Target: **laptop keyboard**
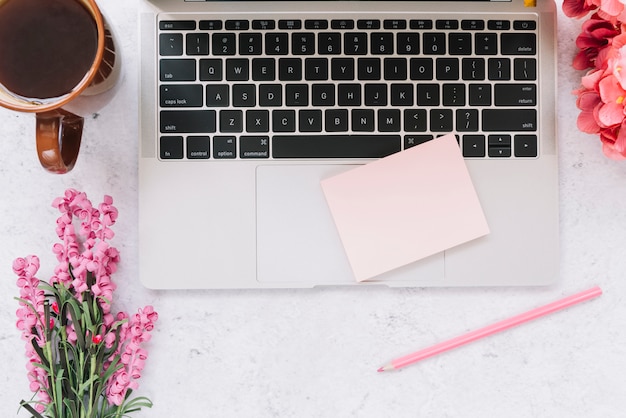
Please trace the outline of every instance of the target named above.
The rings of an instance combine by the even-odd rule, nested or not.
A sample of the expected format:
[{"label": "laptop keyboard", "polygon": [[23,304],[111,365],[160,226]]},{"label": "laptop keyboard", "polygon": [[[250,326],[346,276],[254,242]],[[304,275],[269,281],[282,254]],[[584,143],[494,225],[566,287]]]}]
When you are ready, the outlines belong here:
[{"label": "laptop keyboard", "polygon": [[291,159],[325,159],[380,158],[450,132],[456,133],[464,157],[479,159],[537,159],[540,149],[538,141],[537,34],[535,20],[401,20],[298,20],[225,20],[162,20],[158,22],[159,157],[163,160]]}]

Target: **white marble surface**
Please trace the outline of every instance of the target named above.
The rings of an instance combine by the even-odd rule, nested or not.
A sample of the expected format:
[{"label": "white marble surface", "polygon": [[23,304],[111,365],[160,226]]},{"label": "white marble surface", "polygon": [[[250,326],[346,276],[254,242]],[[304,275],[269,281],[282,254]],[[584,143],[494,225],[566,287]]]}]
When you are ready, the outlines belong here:
[{"label": "white marble surface", "polygon": [[[160,313],[139,393],[153,399],[155,407],[134,416],[146,417],[623,417],[626,406],[626,256],[626,162],[609,161],[602,155],[597,138],[576,131],[574,98],[570,92],[577,87],[580,74],[569,67],[580,23],[559,15],[559,90],[561,202],[562,277],[559,283],[547,288],[424,289],[330,288],[311,290],[228,291],[149,291],[137,281],[137,1],[101,0],[101,6],[117,30],[123,52],[124,76],[121,90],[108,106],[87,120],[84,145],[76,169],[65,177],[46,174],[39,166],[34,151],[34,120],[32,115],[12,113],[0,108],[0,349],[2,364],[0,376],[0,416],[15,416],[19,399],[30,397],[24,366],[23,344],[15,327],[16,287],[10,264],[15,257],[36,253],[42,258],[41,277],[49,277],[55,263],[50,247],[55,240],[54,223],[57,215],[48,204],[68,187],[80,188],[97,202],[103,194],[112,194],[120,211],[114,243],[121,251],[122,263],[114,278],[118,284],[116,309],[129,310],[152,303]],[[431,359],[397,373],[376,374],[376,369],[392,358],[597,284],[606,292],[600,299]]]}]

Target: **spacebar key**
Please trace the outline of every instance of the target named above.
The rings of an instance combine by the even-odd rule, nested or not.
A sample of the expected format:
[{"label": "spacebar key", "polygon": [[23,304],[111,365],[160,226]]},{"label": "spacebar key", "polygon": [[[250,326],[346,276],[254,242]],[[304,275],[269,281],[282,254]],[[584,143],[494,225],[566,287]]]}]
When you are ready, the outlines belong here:
[{"label": "spacebar key", "polygon": [[401,137],[397,135],[303,135],[277,135],[272,138],[272,158],[382,158],[401,150]]}]

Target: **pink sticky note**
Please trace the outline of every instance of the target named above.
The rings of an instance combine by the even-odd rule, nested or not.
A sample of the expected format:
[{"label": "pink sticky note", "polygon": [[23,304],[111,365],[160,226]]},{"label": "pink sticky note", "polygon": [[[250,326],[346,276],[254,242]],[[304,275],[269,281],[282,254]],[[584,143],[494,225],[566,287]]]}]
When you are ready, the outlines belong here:
[{"label": "pink sticky note", "polygon": [[357,281],[363,281],[489,233],[489,229],[478,198],[454,135],[450,134],[433,140],[324,180],[321,185],[351,266]]}]

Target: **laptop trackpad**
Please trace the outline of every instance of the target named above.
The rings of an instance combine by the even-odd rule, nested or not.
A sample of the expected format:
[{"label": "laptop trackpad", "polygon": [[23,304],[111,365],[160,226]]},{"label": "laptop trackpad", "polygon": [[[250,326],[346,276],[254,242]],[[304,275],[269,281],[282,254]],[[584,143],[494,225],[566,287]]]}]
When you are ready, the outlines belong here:
[{"label": "laptop trackpad", "polygon": [[[256,175],[257,201],[257,281],[268,283],[274,282],[292,283],[296,286],[313,286],[319,284],[356,284],[355,280],[320,185],[320,180],[338,174],[355,167],[355,165],[319,165],[273,166],[258,166]],[[444,277],[443,254],[438,254],[378,277],[381,282],[412,283]]]}]

